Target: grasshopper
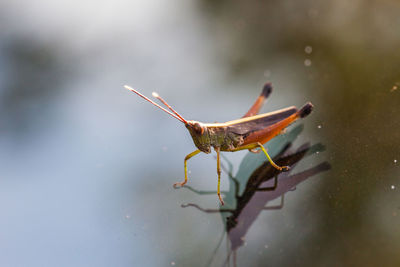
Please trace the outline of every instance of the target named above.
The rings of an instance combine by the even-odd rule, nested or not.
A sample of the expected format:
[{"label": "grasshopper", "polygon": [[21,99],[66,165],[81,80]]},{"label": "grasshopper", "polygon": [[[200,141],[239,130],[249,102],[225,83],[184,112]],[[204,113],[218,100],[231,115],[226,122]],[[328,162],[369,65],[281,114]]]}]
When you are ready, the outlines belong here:
[{"label": "grasshopper", "polygon": [[256,153],[263,152],[272,166],[280,171],[287,171],[291,168],[288,166],[278,166],[271,158],[263,145],[270,140],[281,133],[290,124],[300,118],[304,118],[311,113],[313,106],[310,102],[306,103],[300,110],[293,106],[272,112],[257,115],[264,102],[268,97],[272,91],[272,87],[271,83],[266,83],[261,93],[247,113],[242,118],[224,123],[204,123],[192,120],[187,121],[177,112],[163,99],[154,91],[152,95],[164,104],[169,110],[166,109],[129,86],[125,86],[125,88],[135,93],[180,121],[184,123],[190,134],[197,149],[186,156],[184,160],[184,171],[185,177],[184,181],[175,183],[173,187],[181,187],[186,184],[188,180],[187,173],[187,161],[194,156],[201,152],[210,153],[212,148],[216,151],[217,157],[217,172],[218,176],[217,195],[222,205],[225,205],[220,193],[220,178],[221,174],[220,153],[222,151],[233,152],[247,149],[251,152]]}]

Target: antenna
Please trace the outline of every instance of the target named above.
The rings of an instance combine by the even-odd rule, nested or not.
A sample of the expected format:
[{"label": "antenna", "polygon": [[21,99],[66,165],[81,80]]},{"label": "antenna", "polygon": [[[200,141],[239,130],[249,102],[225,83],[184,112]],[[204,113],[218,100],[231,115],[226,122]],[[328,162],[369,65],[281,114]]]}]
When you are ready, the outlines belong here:
[{"label": "antenna", "polygon": [[[140,93],[136,90],[132,88],[129,86],[125,85],[124,87],[129,90],[135,93],[146,100],[164,111],[180,121],[186,124],[187,124],[187,121],[182,117],[167,104],[165,105],[170,109],[175,113],[172,113],[159,105],[150,99]],[[162,100],[163,103],[165,104],[166,102]]]},{"label": "antenna", "polygon": [[153,91],[152,96],[158,99],[166,106],[176,115],[180,118],[185,121],[181,115],[177,112],[162,98],[160,98],[162,97],[157,94],[159,93],[154,92]]}]

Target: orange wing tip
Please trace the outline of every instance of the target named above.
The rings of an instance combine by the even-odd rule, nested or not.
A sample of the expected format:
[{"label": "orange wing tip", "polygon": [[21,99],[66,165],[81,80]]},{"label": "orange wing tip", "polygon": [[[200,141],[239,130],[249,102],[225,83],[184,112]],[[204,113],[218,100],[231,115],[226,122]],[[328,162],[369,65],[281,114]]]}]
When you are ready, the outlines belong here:
[{"label": "orange wing tip", "polygon": [[312,111],[314,107],[312,103],[310,102],[306,103],[299,111],[299,114],[301,118],[303,118],[309,115]]},{"label": "orange wing tip", "polygon": [[271,94],[272,90],[272,84],[269,82],[265,84],[262,91],[261,95],[265,97],[266,98]]}]

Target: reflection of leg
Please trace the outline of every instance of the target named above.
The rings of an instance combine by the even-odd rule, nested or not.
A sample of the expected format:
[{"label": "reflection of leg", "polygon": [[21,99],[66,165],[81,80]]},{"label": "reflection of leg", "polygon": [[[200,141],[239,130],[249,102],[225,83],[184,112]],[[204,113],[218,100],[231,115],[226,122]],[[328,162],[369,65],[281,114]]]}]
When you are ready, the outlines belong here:
[{"label": "reflection of leg", "polygon": [[[223,239],[225,235],[226,231],[222,231],[222,234],[215,249],[214,249],[213,253],[205,266],[212,266],[212,263],[214,258],[217,253],[217,251],[222,243]],[[225,239],[228,240],[228,238]]]},{"label": "reflection of leg", "polygon": [[224,154],[220,154],[221,158],[225,161],[228,166],[228,168],[224,166],[224,165],[221,161],[221,169],[227,173],[230,177],[233,177],[233,166],[232,164]]},{"label": "reflection of leg", "polygon": [[226,172],[229,176],[230,179],[234,182],[235,186],[235,197],[237,197],[239,193],[239,184],[238,180],[234,177],[233,176],[233,167],[232,163],[228,160],[226,156],[223,155],[225,154],[220,154],[221,158],[225,160],[229,167],[229,169],[227,169],[221,161],[220,165],[222,170]]},{"label": "reflection of leg", "polygon": [[257,146],[261,148],[264,153],[272,166],[277,169],[281,171],[287,171],[291,168],[288,166],[282,166],[282,167],[277,165],[271,158],[262,144],[258,142],[257,145]]},{"label": "reflection of leg", "polygon": [[[190,186],[186,185],[182,187],[185,188],[197,194],[201,195],[205,195],[214,194],[214,195],[218,192],[216,191],[211,191],[201,190],[197,190]],[[222,193],[227,193],[226,191],[222,191]]]},{"label": "reflection of leg", "polygon": [[257,191],[273,191],[277,188],[278,180],[278,175],[275,175],[274,178],[274,185],[271,187],[266,187],[258,188]]},{"label": "reflection of leg", "polygon": [[282,209],[284,205],[284,193],[281,197],[281,203],[279,205],[275,206],[264,207],[263,209],[266,210],[271,210]]},{"label": "reflection of leg", "polygon": [[221,205],[224,205],[224,201],[222,199],[220,192],[220,178],[221,174],[220,159],[220,148],[218,147],[219,148],[215,148],[217,155],[217,167],[218,181],[217,192],[219,199],[221,203]]},{"label": "reflection of leg", "polygon": [[173,185],[174,187],[181,186],[182,186],[187,183],[188,178],[187,177],[187,161],[192,157],[196,155],[201,152],[200,150],[196,150],[186,156],[184,160],[184,166],[185,180],[182,182],[178,182]]},{"label": "reflection of leg", "polygon": [[[228,256],[227,259],[227,266],[230,267],[229,264],[230,266],[230,256],[231,252],[230,248],[229,239],[228,237],[226,240],[226,247],[227,251],[226,252]],[[225,265],[226,264],[222,265],[225,266]]]},{"label": "reflection of leg", "polygon": [[201,207],[196,204],[192,203],[187,203],[189,204],[182,204],[181,207],[183,208],[190,207],[194,207],[200,210],[201,211],[208,213],[219,213],[228,212],[232,213],[236,210],[230,209],[205,209]]}]

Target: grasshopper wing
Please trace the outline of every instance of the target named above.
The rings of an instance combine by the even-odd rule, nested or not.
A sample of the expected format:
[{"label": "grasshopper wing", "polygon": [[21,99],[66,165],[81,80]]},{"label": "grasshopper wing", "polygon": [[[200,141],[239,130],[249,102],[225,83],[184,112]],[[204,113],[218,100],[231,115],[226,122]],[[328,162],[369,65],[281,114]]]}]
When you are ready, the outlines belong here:
[{"label": "grasshopper wing", "polygon": [[283,109],[272,112],[244,118],[237,120],[226,122],[229,131],[237,134],[244,135],[248,135],[252,133],[252,132],[256,132],[263,129],[275,124],[285,119],[294,114],[298,111],[296,107],[289,107],[284,109]]}]

